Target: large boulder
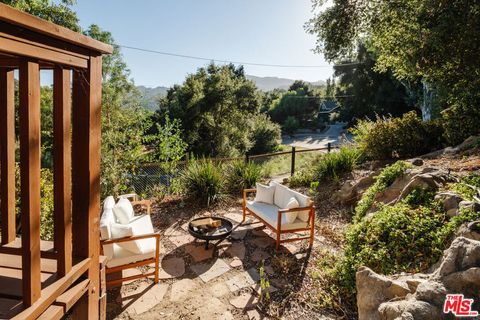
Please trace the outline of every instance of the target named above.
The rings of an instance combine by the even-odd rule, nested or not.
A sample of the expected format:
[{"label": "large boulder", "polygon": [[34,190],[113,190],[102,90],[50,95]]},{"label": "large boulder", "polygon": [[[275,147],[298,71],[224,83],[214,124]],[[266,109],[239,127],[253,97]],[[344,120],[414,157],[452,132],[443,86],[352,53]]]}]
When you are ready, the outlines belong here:
[{"label": "large boulder", "polygon": [[359,268],[356,277],[358,314],[360,319],[370,320],[427,319],[452,319],[452,314],[443,314],[443,306],[447,294],[463,294],[467,298],[475,299],[473,310],[480,310],[480,300],[478,296],[480,289],[480,241],[458,237],[445,252],[437,268],[429,274],[382,276],[365,267]]},{"label": "large boulder", "polygon": [[338,203],[346,205],[352,205],[356,203],[360,198],[363,193],[374,183],[374,178],[379,172],[373,172],[368,175],[357,180],[347,180],[338,191],[334,194],[333,199]]},{"label": "large boulder", "polygon": [[458,212],[459,205],[463,200],[463,198],[457,194],[453,192],[447,191],[449,192],[441,192],[436,195],[435,196],[435,200],[436,200],[440,201],[443,205],[444,209],[450,217],[457,215],[457,210]]}]

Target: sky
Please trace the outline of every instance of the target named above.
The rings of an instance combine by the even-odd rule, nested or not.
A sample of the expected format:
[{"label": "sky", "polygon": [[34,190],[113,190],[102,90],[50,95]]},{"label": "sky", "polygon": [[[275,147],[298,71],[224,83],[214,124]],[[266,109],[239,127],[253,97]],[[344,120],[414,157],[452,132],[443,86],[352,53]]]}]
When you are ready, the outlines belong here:
[{"label": "sky", "polygon": [[[321,55],[311,52],[315,45],[315,37],[306,33],[303,25],[313,14],[311,10],[311,0],[139,0],[135,1],[117,0],[78,0],[73,9],[77,12],[82,28],[86,29],[92,23],[98,24],[102,29],[110,31],[118,44],[146,49],[222,60],[285,65],[319,65],[328,67],[316,68],[290,68],[245,66],[246,73],[257,76],[272,76],[310,81],[324,80],[332,76],[332,69]],[[205,66],[209,62],[161,55],[122,48],[122,53],[136,84],[150,87],[169,86],[182,83],[188,73],[193,73],[200,67]]]}]

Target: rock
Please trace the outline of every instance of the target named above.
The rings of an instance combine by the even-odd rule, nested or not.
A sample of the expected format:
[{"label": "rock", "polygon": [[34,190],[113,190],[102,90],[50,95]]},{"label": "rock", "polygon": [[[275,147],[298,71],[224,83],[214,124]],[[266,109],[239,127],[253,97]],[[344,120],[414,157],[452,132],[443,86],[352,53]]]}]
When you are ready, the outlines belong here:
[{"label": "rock", "polygon": [[479,203],[472,201],[463,200],[458,204],[458,208],[460,209],[464,209],[471,210],[475,212],[479,212],[480,210],[480,203]]},{"label": "rock", "polygon": [[451,217],[457,215],[457,210],[459,207],[459,203],[463,200],[460,196],[453,192],[441,192],[436,195],[435,196],[435,200],[437,200],[441,202],[448,215]]},{"label": "rock", "polygon": [[447,294],[461,293],[467,298],[475,299],[480,291],[480,241],[458,237],[445,252],[436,270],[429,274],[407,275],[399,276],[395,275],[387,277],[380,275],[365,267],[359,268],[356,277],[358,314],[360,320],[369,319],[395,320],[400,319],[451,319],[450,315],[443,314],[442,309]]},{"label": "rock", "polygon": [[365,267],[361,267],[356,274],[357,299],[357,303],[359,319],[365,319],[378,320],[382,319],[378,310],[381,303],[388,301],[394,298],[403,298],[411,291],[406,283],[396,282],[385,277],[377,274],[370,269]]},{"label": "rock", "polygon": [[347,180],[338,191],[334,194],[333,198],[335,202],[343,204],[353,204],[357,202],[360,198],[364,191],[374,183],[374,176],[378,174],[378,172],[372,172],[371,174],[356,181],[352,180]]},{"label": "rock", "polygon": [[470,222],[467,226],[462,226],[457,233],[457,235],[463,237],[475,240],[480,241],[480,221]]},{"label": "rock", "polygon": [[412,165],[417,166],[422,166],[424,162],[423,161],[421,158],[412,158],[414,159],[410,159],[409,161]]}]

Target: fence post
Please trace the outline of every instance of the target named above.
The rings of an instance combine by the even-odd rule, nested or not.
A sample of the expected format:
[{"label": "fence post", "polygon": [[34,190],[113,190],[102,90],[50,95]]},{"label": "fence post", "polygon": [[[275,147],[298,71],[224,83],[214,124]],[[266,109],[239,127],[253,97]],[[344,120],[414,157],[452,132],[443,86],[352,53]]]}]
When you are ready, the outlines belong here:
[{"label": "fence post", "polygon": [[331,151],[331,143],[329,142],[327,146],[328,152],[329,154]]},{"label": "fence post", "polygon": [[249,154],[247,152],[245,155],[245,163],[248,164],[250,160],[249,158]]},{"label": "fence post", "polygon": [[292,146],[291,164],[291,176],[293,176],[295,171],[295,146]]}]

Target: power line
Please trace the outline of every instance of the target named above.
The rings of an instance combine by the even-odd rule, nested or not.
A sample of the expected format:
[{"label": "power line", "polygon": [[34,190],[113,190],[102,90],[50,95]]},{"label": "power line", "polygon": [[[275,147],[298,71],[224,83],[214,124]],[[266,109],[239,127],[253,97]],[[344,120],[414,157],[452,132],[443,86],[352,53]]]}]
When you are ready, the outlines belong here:
[{"label": "power line", "polygon": [[269,67],[292,68],[330,68],[338,66],[350,66],[357,65],[360,63],[348,63],[336,65],[292,65],[270,64],[250,62],[246,62],[230,60],[225,60],[195,56],[175,53],[160,51],[129,46],[123,45],[119,45],[119,47],[138,51],[151,53],[182,58],[192,59],[206,61],[211,61],[219,63],[228,63],[244,65],[257,66]]}]

